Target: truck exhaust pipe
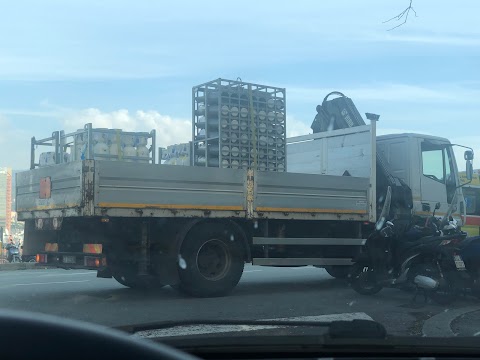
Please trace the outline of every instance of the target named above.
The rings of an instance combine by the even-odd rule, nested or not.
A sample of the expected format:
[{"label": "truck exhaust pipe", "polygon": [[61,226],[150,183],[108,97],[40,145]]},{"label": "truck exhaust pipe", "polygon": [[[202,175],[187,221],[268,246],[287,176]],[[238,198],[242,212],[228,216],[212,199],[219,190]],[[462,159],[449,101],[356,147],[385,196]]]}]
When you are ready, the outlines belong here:
[{"label": "truck exhaust pipe", "polygon": [[439,282],[429,277],[421,275],[417,275],[414,279],[414,283],[419,287],[423,289],[433,290],[437,288],[439,284]]}]

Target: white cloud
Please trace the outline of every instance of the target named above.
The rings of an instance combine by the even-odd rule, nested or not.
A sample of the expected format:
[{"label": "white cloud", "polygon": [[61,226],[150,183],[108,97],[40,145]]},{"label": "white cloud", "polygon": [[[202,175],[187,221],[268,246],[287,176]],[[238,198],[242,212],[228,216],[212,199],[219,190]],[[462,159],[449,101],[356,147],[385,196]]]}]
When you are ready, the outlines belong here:
[{"label": "white cloud", "polygon": [[[453,144],[456,144],[471,147],[474,151],[475,159],[474,157],[473,163],[474,169],[480,169],[480,136],[462,136],[460,137],[455,137],[450,139]],[[457,161],[457,165],[460,171],[464,171],[465,169],[464,151],[468,149],[458,147],[454,147],[454,150]]]},{"label": "white cloud", "polygon": [[30,162],[30,140],[31,134],[28,134],[26,131],[14,126],[10,120],[4,115],[0,114],[0,150],[0,166],[10,167],[17,170],[20,169],[28,169]]},{"label": "white cloud", "polygon": [[[358,101],[384,101],[418,103],[432,102],[475,103],[476,99],[480,97],[480,89],[473,87],[460,84],[437,84],[429,86],[425,86],[395,83],[374,83],[368,86],[353,87],[342,88],[341,92],[347,96]],[[288,90],[289,100],[293,101],[312,102],[321,102],[326,94],[330,93],[334,87],[326,88],[314,88],[287,86]]]},{"label": "white cloud", "polygon": [[388,40],[399,42],[407,42],[425,44],[445,45],[460,46],[480,46],[480,39],[476,38],[472,38],[456,36],[397,36],[392,38]]},{"label": "white cloud", "polygon": [[165,146],[178,143],[184,143],[191,140],[191,120],[174,118],[167,115],[163,115],[156,111],[145,111],[141,110],[134,112],[130,112],[126,109],[122,109],[110,112],[104,112],[95,108],[90,108],[75,112],[71,112],[61,121],[67,131],[74,131],[81,128],[88,123],[92,123],[94,128],[100,128],[121,129],[127,131],[148,131],[155,129],[157,133],[157,146]]},{"label": "white cloud", "polygon": [[309,124],[295,118],[296,117],[289,116],[287,115],[286,123],[287,133],[287,137],[292,137],[310,134],[312,131]]},{"label": "white cloud", "polygon": [[377,136],[393,134],[413,133],[420,133],[426,135],[430,135],[434,136],[435,135],[427,131],[416,131],[411,129],[393,128],[384,128],[378,127],[377,130]]}]

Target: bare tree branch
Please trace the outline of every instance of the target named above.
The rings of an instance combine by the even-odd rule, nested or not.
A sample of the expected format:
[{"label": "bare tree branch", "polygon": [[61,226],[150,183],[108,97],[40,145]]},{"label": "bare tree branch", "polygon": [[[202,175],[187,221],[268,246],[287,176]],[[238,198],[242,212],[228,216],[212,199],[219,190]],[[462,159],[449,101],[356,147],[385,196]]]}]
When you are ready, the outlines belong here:
[{"label": "bare tree branch", "polygon": [[411,10],[417,18],[417,14],[412,5],[413,0],[410,0],[409,6],[397,15],[383,22],[383,23],[387,23],[391,21],[402,21],[402,22],[391,28],[386,31],[390,31],[395,29],[403,25],[407,22],[410,12]]}]

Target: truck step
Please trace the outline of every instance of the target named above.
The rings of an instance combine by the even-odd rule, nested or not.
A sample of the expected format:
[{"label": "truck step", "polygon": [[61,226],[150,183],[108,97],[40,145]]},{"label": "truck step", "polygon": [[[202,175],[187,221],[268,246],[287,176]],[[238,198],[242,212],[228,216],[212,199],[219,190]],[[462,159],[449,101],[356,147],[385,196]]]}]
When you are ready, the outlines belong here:
[{"label": "truck step", "polygon": [[351,238],[287,238],[265,237],[253,237],[253,245],[323,245],[346,246],[363,246],[367,239]]},{"label": "truck step", "polygon": [[322,266],[335,266],[333,265],[348,266],[353,264],[353,263],[351,258],[252,258],[252,265],[273,266],[301,266],[305,265]]}]

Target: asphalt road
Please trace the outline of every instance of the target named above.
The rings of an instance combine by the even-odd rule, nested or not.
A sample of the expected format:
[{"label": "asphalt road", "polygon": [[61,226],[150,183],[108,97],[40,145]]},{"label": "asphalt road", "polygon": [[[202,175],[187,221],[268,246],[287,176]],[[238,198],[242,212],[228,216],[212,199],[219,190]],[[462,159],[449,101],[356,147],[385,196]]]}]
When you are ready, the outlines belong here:
[{"label": "asphalt road", "polygon": [[[385,289],[376,296],[367,297],[356,294],[344,281],[333,279],[322,269],[311,267],[289,268],[274,268],[247,266],[242,280],[230,296],[219,298],[202,299],[186,297],[167,287],[154,292],[141,292],[124,287],[112,279],[98,279],[94,271],[53,269],[44,270],[0,271],[0,308],[39,312],[111,326],[137,324],[155,321],[197,319],[268,319],[330,315],[335,314],[339,319],[351,316],[367,316],[383,324],[391,335],[421,335],[424,322],[436,315],[480,304],[472,299],[461,299],[448,308],[424,302],[421,298],[412,304],[412,294],[393,289]],[[480,331],[480,323],[478,329],[471,324],[468,331],[475,333]],[[462,329],[462,334],[468,330]]]}]

